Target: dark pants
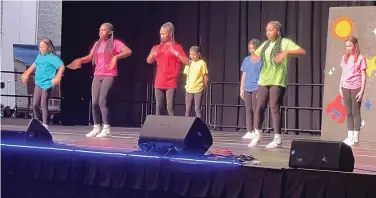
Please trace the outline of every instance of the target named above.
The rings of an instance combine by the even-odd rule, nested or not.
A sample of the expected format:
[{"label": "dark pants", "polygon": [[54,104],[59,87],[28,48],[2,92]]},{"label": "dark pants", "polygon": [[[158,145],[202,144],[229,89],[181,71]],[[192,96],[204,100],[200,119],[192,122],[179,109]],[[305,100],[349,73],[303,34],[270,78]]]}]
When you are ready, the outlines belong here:
[{"label": "dark pants", "polygon": [[35,85],[33,96],[33,110],[34,118],[38,120],[41,120],[40,115],[40,107],[42,110],[42,118],[43,124],[49,125],[48,124],[48,113],[49,115],[48,108],[48,102],[51,92],[52,88],[45,90],[41,89],[39,86]]},{"label": "dark pants", "polygon": [[107,97],[110,90],[113,84],[114,80],[115,77],[110,76],[106,77],[98,76],[94,76],[94,78],[92,82],[92,111],[94,123],[95,125],[99,125],[103,122],[104,125],[109,125],[109,110],[107,102]]},{"label": "dark pants", "polygon": [[194,100],[194,107],[196,115],[196,117],[201,118],[202,118],[201,106],[202,98],[204,91],[200,91],[202,92],[194,93],[190,93],[186,92],[185,99],[185,103],[186,107],[185,116],[190,116],[191,108],[193,100]]},{"label": "dark pants", "polygon": [[246,109],[246,123],[247,131],[250,132],[253,130],[254,124],[253,126],[254,117],[254,113],[256,109],[257,102],[256,97],[257,93],[256,91],[252,92],[249,92],[245,91],[244,94],[244,98]]},{"label": "dark pants", "polygon": [[358,102],[356,98],[355,98],[358,93],[360,92],[361,88],[355,89],[350,89],[342,88],[343,98],[347,114],[347,126],[349,131],[360,131],[361,121],[361,115],[360,110],[361,106],[361,102]]},{"label": "dark pants", "polygon": [[280,108],[285,90],[285,88],[280,86],[258,86],[258,91],[257,102],[255,114],[255,118],[254,120],[256,129],[261,129],[262,127],[263,120],[264,116],[264,111],[266,107],[268,100],[270,105],[271,111],[271,115],[273,123],[274,131],[275,134],[281,134],[281,115],[279,110]]},{"label": "dark pants", "polygon": [[163,109],[165,102],[165,97],[167,101],[167,108],[168,114],[169,116],[173,116],[175,115],[174,110],[174,104],[175,90],[177,90],[173,88],[169,89],[159,89],[155,88],[156,109],[156,115],[161,115],[161,110]]}]

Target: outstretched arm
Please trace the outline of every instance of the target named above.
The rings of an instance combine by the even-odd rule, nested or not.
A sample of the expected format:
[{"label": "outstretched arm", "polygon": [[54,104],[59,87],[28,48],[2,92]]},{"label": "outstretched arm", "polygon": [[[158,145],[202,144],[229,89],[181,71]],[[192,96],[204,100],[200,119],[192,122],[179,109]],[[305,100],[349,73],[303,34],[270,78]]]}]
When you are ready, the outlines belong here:
[{"label": "outstretched arm", "polygon": [[294,56],[298,56],[305,55],[306,53],[306,51],[302,48],[300,48],[296,50],[288,50],[286,51],[288,55]]}]

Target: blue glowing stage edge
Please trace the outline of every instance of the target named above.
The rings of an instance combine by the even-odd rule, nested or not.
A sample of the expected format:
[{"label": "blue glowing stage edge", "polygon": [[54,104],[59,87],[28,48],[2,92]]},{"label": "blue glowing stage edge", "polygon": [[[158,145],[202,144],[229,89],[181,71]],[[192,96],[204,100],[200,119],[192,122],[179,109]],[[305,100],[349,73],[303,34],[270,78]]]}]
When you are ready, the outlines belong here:
[{"label": "blue glowing stage edge", "polygon": [[0,145],[3,147],[15,148],[36,149],[48,151],[48,150],[55,151],[69,152],[84,153],[89,154],[108,155],[113,156],[134,157],[144,158],[159,159],[163,159],[173,161],[180,161],[189,162],[204,163],[221,164],[236,165],[241,166],[242,164],[238,162],[230,161],[225,161],[221,160],[221,161],[206,159],[196,159],[180,157],[157,156],[149,155],[136,154],[126,153],[114,152],[96,151],[84,150],[80,149],[58,148],[53,147],[35,146],[22,145],[8,144],[1,143]]}]

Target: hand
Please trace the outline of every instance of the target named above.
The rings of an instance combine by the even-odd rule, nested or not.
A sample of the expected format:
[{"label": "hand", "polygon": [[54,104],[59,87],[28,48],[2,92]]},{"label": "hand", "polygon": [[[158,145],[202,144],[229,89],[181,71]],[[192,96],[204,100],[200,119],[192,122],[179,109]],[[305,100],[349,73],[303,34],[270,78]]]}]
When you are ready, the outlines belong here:
[{"label": "hand", "polygon": [[278,64],[282,62],[288,55],[288,52],[286,51],[284,51],[278,54],[274,57],[274,62]]},{"label": "hand", "polygon": [[240,90],[240,96],[244,101],[244,90]]},{"label": "hand", "polygon": [[115,68],[117,64],[118,59],[117,56],[113,56],[111,60],[110,67],[111,70]]},{"label": "hand", "polygon": [[81,68],[82,62],[81,63],[80,59],[75,59],[73,62],[66,66],[68,68],[73,70]]},{"label": "hand", "polygon": [[357,100],[357,102],[361,102],[364,92],[364,91],[361,90],[355,97]]},{"label": "hand", "polygon": [[179,56],[179,52],[176,50],[175,49],[173,45],[171,45],[170,49],[171,53],[173,53],[177,58]]},{"label": "hand", "polygon": [[59,84],[61,80],[62,79],[56,77],[51,80],[53,86],[55,86]]},{"label": "hand", "polygon": [[157,57],[158,56],[158,52],[156,48],[156,46],[154,46],[151,51],[150,54],[153,58]]},{"label": "hand", "polygon": [[23,73],[21,77],[21,80],[23,84],[27,84],[27,83],[29,79],[29,75],[28,75],[24,73]]},{"label": "hand", "polygon": [[341,97],[342,99],[343,97],[343,93],[341,88],[339,89],[339,93]]}]

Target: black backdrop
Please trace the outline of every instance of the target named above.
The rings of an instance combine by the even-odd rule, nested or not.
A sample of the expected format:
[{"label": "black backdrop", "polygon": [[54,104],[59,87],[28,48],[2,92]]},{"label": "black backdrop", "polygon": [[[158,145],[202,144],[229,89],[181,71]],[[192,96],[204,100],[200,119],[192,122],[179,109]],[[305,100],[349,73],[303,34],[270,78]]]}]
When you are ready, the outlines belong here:
[{"label": "black backdrop", "polygon": [[[247,54],[247,41],[255,37],[265,41],[265,27],[267,22],[271,20],[279,20],[284,26],[283,33],[307,50],[307,55],[298,59],[293,59],[289,65],[288,78],[288,83],[302,83],[309,84],[323,83],[325,62],[329,7],[348,6],[375,5],[374,2],[247,2],[122,2],[89,2],[63,1],[62,40],[62,58],[66,64],[78,57],[86,55],[93,44],[98,38],[98,29],[102,22],[111,22],[115,27],[115,36],[124,41],[133,50],[133,56],[119,62],[119,76],[110,97],[111,115],[111,124],[115,126],[140,126],[141,105],[139,102],[152,98],[147,92],[151,85],[154,75],[155,66],[147,64],[145,60],[151,47],[159,42],[159,29],[162,24],[170,20],[175,26],[176,30],[175,34],[177,42],[181,43],[186,51],[193,45],[200,45],[202,49],[202,55],[208,63],[210,82],[239,82],[241,62]],[[80,70],[66,70],[62,84],[62,123],[68,125],[75,124],[88,125],[91,80],[92,76],[92,66],[88,64]],[[321,107],[322,101],[322,87],[289,86],[284,98],[284,106],[296,106]],[[288,128],[313,129],[320,129],[321,123],[321,111],[299,110],[288,110]],[[217,86],[213,87],[213,103],[224,104],[244,104],[239,95],[239,87],[235,85]],[[218,124],[245,126],[244,108],[225,107],[219,110],[217,116]],[[184,115],[184,79],[183,74],[180,79],[180,85],[175,99],[177,115]]]}]

